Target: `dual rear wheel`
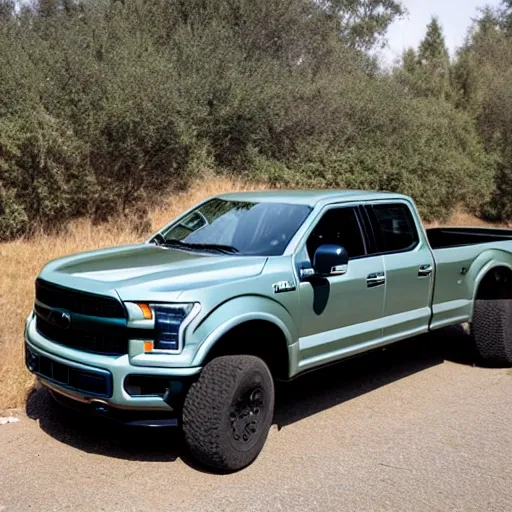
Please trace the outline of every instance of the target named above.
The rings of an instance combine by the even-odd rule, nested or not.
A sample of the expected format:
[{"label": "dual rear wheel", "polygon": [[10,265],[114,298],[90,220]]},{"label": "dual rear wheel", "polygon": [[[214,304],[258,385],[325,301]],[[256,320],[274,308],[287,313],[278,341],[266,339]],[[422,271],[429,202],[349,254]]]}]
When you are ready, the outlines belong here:
[{"label": "dual rear wheel", "polygon": [[508,367],[512,365],[512,272],[506,268],[500,267],[492,270],[486,275],[479,286],[477,298],[475,302],[472,323],[471,327],[475,345],[482,361],[485,365],[497,367]]},{"label": "dual rear wheel", "polygon": [[496,299],[492,300],[476,300],[472,325],[472,333],[477,350],[484,364],[497,367],[508,367],[512,365],[512,300],[508,299]]}]

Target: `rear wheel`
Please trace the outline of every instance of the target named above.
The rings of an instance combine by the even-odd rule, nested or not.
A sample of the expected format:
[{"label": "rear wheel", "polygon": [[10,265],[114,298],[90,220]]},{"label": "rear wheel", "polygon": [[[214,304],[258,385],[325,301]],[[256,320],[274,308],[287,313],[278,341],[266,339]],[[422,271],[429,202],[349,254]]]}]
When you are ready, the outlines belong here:
[{"label": "rear wheel", "polygon": [[253,356],[223,356],[212,360],[203,370],[197,382],[191,386],[184,403],[183,412],[183,429],[186,442],[193,456],[206,465],[219,469],[233,471],[243,468],[255,460],[264,445],[272,422],[274,406],[274,386],[271,374],[263,360]]},{"label": "rear wheel", "polygon": [[474,309],[472,324],[472,331],[477,349],[484,363],[493,366],[512,366],[512,271],[504,267],[497,267],[488,272],[480,283]]}]

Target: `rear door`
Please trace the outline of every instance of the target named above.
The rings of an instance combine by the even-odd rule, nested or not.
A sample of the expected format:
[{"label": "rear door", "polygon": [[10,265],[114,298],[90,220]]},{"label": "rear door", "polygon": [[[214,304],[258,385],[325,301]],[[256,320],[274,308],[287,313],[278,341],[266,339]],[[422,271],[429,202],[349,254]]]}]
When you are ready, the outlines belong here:
[{"label": "rear door", "polygon": [[434,275],[434,259],[423,230],[418,229],[419,218],[412,213],[411,205],[405,201],[392,201],[394,202],[376,203],[364,207],[372,225],[377,254],[383,255],[386,283],[383,328],[383,337],[389,341],[408,337],[428,331],[431,312],[430,308]]}]

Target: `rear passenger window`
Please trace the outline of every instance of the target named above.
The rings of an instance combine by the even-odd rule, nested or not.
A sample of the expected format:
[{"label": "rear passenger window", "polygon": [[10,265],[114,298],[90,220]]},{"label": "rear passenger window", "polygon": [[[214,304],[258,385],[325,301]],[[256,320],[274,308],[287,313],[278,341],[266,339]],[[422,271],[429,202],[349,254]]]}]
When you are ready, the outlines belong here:
[{"label": "rear passenger window", "polygon": [[310,235],[306,244],[309,257],[313,262],[314,254],[320,245],[331,244],[343,246],[347,251],[350,259],[365,255],[365,248],[359,223],[354,209],[350,207],[331,209],[326,212],[319,221]]},{"label": "rear passenger window", "polygon": [[419,240],[417,230],[409,208],[404,204],[385,204],[383,205],[374,205],[373,210],[381,232],[381,240],[378,240],[381,252],[392,252],[410,250],[416,246]]}]

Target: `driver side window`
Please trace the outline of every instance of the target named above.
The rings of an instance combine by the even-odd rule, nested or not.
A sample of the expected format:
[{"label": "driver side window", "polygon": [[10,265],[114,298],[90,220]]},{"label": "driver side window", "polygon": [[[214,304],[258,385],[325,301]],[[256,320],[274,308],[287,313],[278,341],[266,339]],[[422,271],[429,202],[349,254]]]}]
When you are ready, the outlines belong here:
[{"label": "driver side window", "polygon": [[307,251],[311,262],[313,261],[314,255],[319,246],[326,244],[333,244],[343,246],[347,251],[350,259],[357,258],[366,254],[365,246],[359,222],[354,208],[350,207],[338,208],[328,210],[320,219],[314,229],[309,236],[306,245]]}]

